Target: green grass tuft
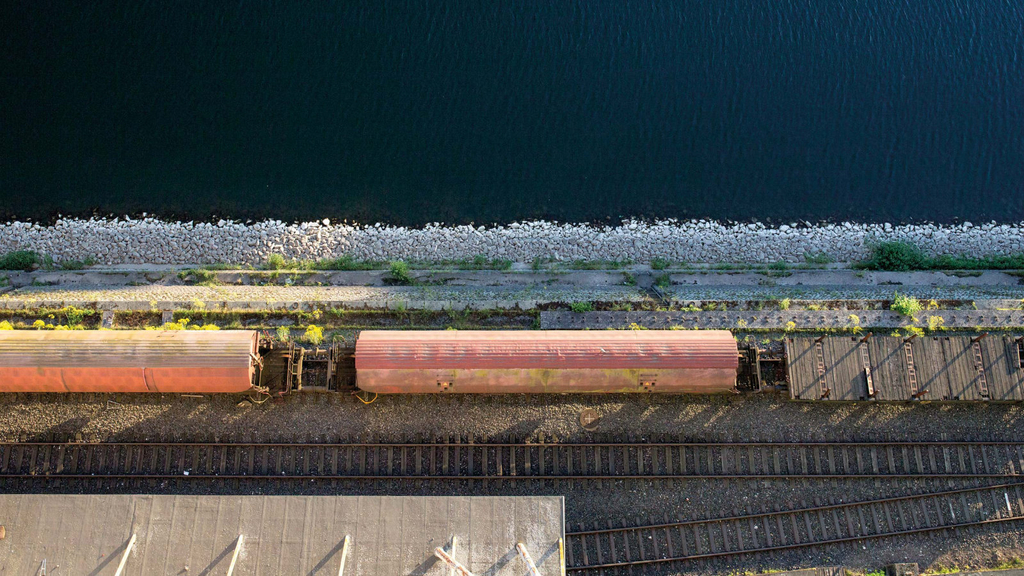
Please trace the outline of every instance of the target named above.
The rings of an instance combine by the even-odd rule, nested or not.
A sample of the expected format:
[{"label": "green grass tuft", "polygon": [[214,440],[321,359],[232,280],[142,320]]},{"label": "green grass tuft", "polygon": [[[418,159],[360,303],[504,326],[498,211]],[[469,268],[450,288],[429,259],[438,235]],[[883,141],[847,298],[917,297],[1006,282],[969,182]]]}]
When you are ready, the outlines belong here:
[{"label": "green grass tuft", "polygon": [[22,270],[27,271],[31,270],[33,265],[41,264],[41,259],[35,251],[21,250],[7,253],[0,257],[0,269],[7,270]]},{"label": "green grass tuft", "polygon": [[179,271],[177,275],[180,280],[199,286],[214,286],[222,284],[218,280],[215,271],[200,268],[198,269],[187,269]]},{"label": "green grass tuft", "polygon": [[928,269],[929,265],[928,259],[918,246],[909,242],[899,241],[892,241],[888,242],[882,242],[872,247],[872,253],[870,258],[860,263],[859,266],[871,270],[896,271],[904,271]]},{"label": "green grass tuft", "polygon": [[399,260],[390,262],[389,267],[389,279],[393,284],[406,285],[411,285],[415,283],[414,278],[410,275],[409,266],[406,262]]},{"label": "green grass tuft", "polygon": [[979,257],[944,255],[929,257],[915,244],[901,241],[881,242],[873,247],[870,258],[855,264],[855,268],[885,271],[938,270],[1024,270],[1024,254],[994,255]]}]

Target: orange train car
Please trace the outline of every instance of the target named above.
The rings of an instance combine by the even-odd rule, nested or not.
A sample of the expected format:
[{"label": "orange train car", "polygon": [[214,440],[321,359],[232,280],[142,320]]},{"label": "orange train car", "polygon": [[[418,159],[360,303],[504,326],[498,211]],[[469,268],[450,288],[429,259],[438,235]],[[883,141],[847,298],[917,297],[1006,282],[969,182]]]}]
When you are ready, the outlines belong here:
[{"label": "orange train car", "polygon": [[737,342],[729,331],[628,331],[362,331],[355,345],[356,386],[363,390],[379,393],[581,393],[650,392],[709,394],[735,392],[739,358]]},{"label": "orange train car", "polygon": [[244,392],[251,389],[260,362],[257,331],[52,331],[16,330],[0,332],[0,392],[111,392],[220,393]]}]

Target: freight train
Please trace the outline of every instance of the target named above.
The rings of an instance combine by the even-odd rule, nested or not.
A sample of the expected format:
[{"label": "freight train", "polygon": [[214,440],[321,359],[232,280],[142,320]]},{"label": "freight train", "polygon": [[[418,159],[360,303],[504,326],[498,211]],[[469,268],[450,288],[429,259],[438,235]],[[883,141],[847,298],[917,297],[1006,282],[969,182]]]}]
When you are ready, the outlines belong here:
[{"label": "freight train", "polygon": [[741,342],[726,330],[502,331],[361,331],[353,342],[340,342],[324,347],[303,347],[252,331],[15,331],[0,331],[0,392],[198,393],[203,394],[252,392],[280,395],[301,391],[350,391],[371,394],[629,393],[718,394],[786,388],[793,400],[1024,400],[1024,353],[1021,339],[1009,336],[943,337],[843,336],[791,337],[776,345],[763,347]]}]

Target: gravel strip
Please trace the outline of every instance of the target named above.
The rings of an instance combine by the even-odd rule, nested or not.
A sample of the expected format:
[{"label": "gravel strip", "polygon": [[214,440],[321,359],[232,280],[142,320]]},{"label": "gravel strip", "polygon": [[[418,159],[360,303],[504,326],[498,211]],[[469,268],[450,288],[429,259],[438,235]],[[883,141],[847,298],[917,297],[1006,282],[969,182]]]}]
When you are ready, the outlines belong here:
[{"label": "gravel strip", "polygon": [[641,291],[633,287],[550,287],[545,286],[473,287],[447,287],[437,286],[417,287],[293,286],[166,286],[151,285],[105,288],[25,287],[0,295],[0,309],[74,306],[118,310],[138,310],[187,308],[197,301],[204,303],[204,309],[291,309],[317,306],[354,308],[459,309],[530,309],[544,304],[600,301],[607,302],[640,302],[646,297]]},{"label": "gravel strip", "polygon": [[[680,439],[697,441],[796,440],[935,440],[982,436],[991,439],[1018,440],[1024,420],[1024,406],[1011,404],[875,403],[793,403],[776,393],[699,397],[668,395],[455,395],[383,396],[366,407],[350,395],[309,393],[268,401],[257,406],[232,395],[195,398],[171,395],[9,394],[0,396],[0,440],[9,441],[55,434],[70,438],[77,433],[100,440],[196,440],[205,439],[269,441],[334,441],[357,438],[395,441],[419,438],[474,437],[481,440],[507,438],[566,441],[645,439]],[[590,406],[602,416],[597,433],[586,432],[578,423],[579,412]]]},{"label": "gravel strip", "polygon": [[[766,300],[788,298],[795,300],[892,300],[894,293],[915,297],[921,299],[952,300],[1007,299],[1019,301],[1024,297],[1024,285],[925,285],[900,283],[881,286],[813,285],[768,284],[760,286],[740,286],[674,285],[661,290],[674,303],[685,303],[693,301],[720,300],[729,301]],[[673,275],[674,282],[682,275]]]},{"label": "gravel strip", "polygon": [[541,329],[583,330],[622,329],[639,326],[648,329],[667,329],[675,327],[687,329],[721,329],[742,330],[769,329],[783,330],[791,323],[790,329],[837,329],[872,328],[895,329],[909,327],[927,327],[931,325],[948,329],[1011,329],[1024,326],[1024,311],[1012,310],[934,310],[917,312],[911,317],[887,310],[822,311],[788,310],[784,311],[706,311],[684,312],[630,311],[585,312],[545,311],[540,312]]}]

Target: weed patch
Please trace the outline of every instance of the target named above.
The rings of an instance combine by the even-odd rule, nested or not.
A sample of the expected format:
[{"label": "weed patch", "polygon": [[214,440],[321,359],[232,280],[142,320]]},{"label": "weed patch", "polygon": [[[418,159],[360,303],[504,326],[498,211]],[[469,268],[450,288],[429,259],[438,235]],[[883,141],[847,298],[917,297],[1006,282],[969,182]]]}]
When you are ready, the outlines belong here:
[{"label": "weed patch", "polygon": [[0,269],[9,270],[19,270],[30,271],[35,264],[42,264],[38,254],[33,251],[21,250],[23,251],[14,251],[0,256]]},{"label": "weed patch", "polygon": [[994,255],[979,257],[944,255],[929,257],[915,244],[902,241],[891,241],[873,245],[870,258],[854,264],[855,268],[886,271],[937,270],[1017,270],[1024,269],[1024,254]]},{"label": "weed patch", "polygon": [[912,317],[922,310],[924,309],[920,302],[916,298],[905,295],[902,295],[898,293],[894,293],[894,299],[890,309],[904,316]]},{"label": "weed patch", "polygon": [[323,342],[324,338],[323,333],[323,329],[313,324],[309,324],[306,329],[303,335],[303,340],[308,343],[315,345],[318,345]]},{"label": "weed patch", "polygon": [[390,283],[400,285],[412,285],[415,283],[415,279],[410,275],[408,263],[399,260],[397,261],[392,261],[389,265],[389,279]]},{"label": "weed patch", "polygon": [[617,270],[632,263],[628,260],[618,261],[620,260],[575,260],[569,263],[569,268],[573,270]]},{"label": "weed patch", "polygon": [[214,286],[220,284],[214,271],[202,268],[196,269],[186,269],[178,272],[178,278],[184,282],[200,286]]}]

